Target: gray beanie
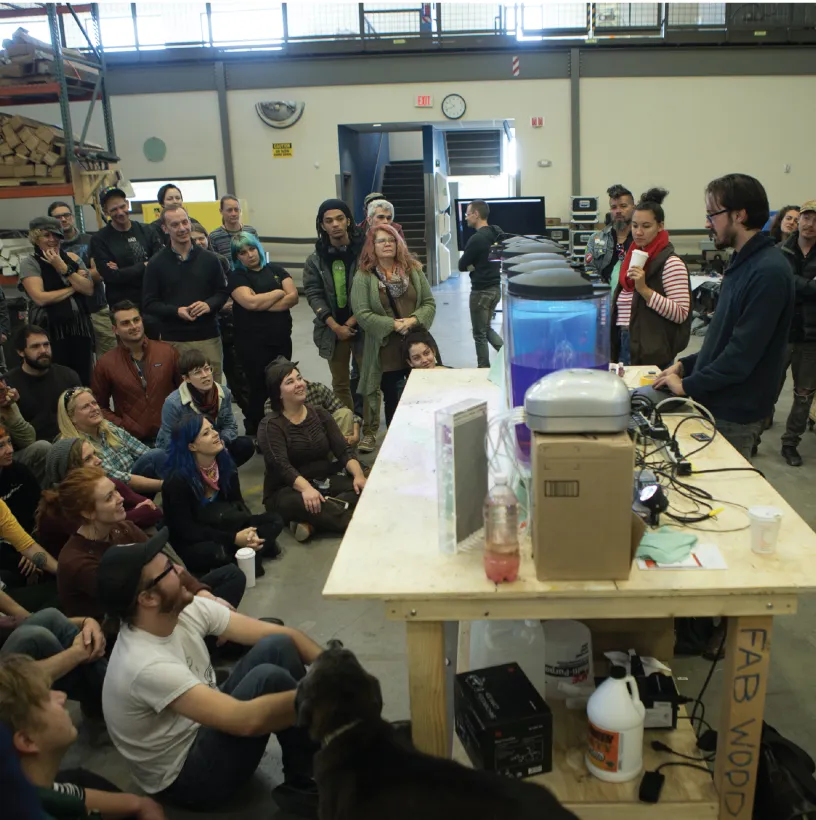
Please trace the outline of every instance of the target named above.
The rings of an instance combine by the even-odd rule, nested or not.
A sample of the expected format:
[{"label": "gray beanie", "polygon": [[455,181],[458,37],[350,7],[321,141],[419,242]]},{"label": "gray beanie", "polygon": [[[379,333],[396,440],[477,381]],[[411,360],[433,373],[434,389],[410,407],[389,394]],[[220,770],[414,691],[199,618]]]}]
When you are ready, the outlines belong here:
[{"label": "gray beanie", "polygon": [[46,482],[48,487],[52,487],[59,484],[65,477],[69,470],[71,452],[76,443],[83,441],[78,438],[65,438],[53,442],[48,452],[46,460]]}]

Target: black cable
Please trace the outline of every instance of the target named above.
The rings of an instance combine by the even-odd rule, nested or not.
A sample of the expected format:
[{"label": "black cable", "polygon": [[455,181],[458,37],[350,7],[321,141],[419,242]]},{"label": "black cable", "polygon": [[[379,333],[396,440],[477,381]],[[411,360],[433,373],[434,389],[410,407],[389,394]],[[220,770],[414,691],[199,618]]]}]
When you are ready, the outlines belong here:
[{"label": "black cable", "polygon": [[[709,731],[713,732],[714,731],[712,727],[704,718],[700,717],[692,717],[688,715],[680,715],[677,719],[683,720],[687,720],[691,722],[697,721]],[[699,738],[699,728],[696,733]]]},{"label": "black cable", "polygon": [[708,774],[713,778],[714,774],[710,768],[683,762],[667,762],[659,766],[654,771],[659,773],[664,768],[679,766],[699,770]]},{"label": "black cable", "polygon": [[764,473],[755,467],[741,467],[739,468],[734,467],[730,468],[719,468],[699,470],[692,470],[692,474],[694,475],[710,473],[728,472],[737,471],[749,471],[754,472],[765,478]]},{"label": "black cable", "polygon": [[696,757],[677,752],[666,744],[657,740],[653,740],[651,743],[651,748],[656,751],[668,753],[687,760],[699,762],[701,761],[710,762],[714,759],[714,754],[703,757]]},{"label": "black cable", "polygon": [[727,636],[727,623],[726,621],[721,641],[714,658],[711,663],[707,676],[699,693],[695,701],[695,704],[690,717],[691,721],[695,718],[698,705],[702,705],[703,697],[712,678],[715,669],[723,650]]}]

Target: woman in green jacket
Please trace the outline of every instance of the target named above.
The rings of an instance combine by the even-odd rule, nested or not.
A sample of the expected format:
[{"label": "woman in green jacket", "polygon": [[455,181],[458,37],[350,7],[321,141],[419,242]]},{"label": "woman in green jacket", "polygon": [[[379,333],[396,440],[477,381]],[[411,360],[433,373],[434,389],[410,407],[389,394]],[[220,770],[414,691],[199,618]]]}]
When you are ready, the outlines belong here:
[{"label": "woman in green jacket", "polygon": [[370,230],[359,260],[357,274],[352,282],[351,301],[354,314],[365,335],[358,391],[370,403],[375,402],[378,388],[382,390],[385,407],[386,424],[390,425],[409,370],[402,354],[402,338],[412,330],[423,329],[430,330],[436,311],[435,301],[420,262],[411,254],[403,240],[392,226],[384,224]]}]

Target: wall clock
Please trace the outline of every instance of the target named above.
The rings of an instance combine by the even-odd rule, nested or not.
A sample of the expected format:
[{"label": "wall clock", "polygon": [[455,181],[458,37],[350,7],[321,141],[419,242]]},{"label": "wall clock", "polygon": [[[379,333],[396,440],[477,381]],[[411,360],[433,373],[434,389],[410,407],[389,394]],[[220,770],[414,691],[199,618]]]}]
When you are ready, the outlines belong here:
[{"label": "wall clock", "polygon": [[466,113],[466,103],[463,97],[458,94],[449,94],[443,100],[441,104],[442,113],[449,119],[456,120],[460,119]]}]

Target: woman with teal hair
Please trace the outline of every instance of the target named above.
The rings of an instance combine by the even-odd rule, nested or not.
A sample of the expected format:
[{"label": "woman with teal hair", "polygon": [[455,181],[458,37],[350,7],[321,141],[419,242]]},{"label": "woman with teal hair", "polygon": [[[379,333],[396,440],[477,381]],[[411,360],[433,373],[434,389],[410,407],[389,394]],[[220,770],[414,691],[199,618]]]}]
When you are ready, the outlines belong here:
[{"label": "woman with teal hair", "polygon": [[289,361],[292,357],[292,322],[290,308],[298,303],[297,289],[289,273],[279,265],[266,262],[265,253],[257,237],[244,231],[232,238],[231,253],[234,269],[229,276],[229,287],[233,300],[235,348],[245,370],[250,393],[249,410],[246,423],[248,433],[254,435],[263,416],[266,398],[265,369],[268,363],[280,355]]}]

